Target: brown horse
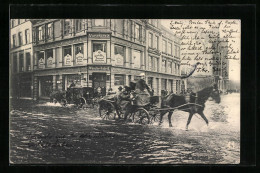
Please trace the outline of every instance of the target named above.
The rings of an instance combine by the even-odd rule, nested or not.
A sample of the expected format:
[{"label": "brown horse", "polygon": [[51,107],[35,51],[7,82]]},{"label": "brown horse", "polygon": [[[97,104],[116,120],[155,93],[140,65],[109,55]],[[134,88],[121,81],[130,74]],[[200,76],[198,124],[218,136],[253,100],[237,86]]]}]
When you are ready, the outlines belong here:
[{"label": "brown horse", "polygon": [[[194,104],[188,104],[185,98],[185,96],[173,94],[166,96],[166,98],[162,99],[162,108],[172,108],[179,107],[175,109],[178,109],[187,112],[189,112],[189,115],[188,120],[186,126],[186,130],[188,130],[188,126],[194,114],[198,113],[205,121],[208,126],[208,120],[205,116],[203,112],[205,107],[205,103],[208,99],[210,96],[216,103],[220,103],[221,99],[220,98],[220,94],[216,84],[213,86],[205,88],[200,91],[198,91],[196,95],[191,94],[190,101],[189,103],[196,103]],[[168,113],[169,127],[172,127],[171,118],[174,110],[170,110],[161,111],[160,114],[160,121],[159,125],[162,123],[162,119],[165,114]],[[181,105],[185,105],[186,106],[181,106]]]}]

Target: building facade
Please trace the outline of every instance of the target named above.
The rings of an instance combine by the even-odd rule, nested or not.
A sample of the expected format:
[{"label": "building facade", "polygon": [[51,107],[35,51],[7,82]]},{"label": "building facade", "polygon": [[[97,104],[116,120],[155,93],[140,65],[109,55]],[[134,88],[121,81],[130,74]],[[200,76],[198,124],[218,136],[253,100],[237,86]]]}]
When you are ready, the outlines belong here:
[{"label": "building facade", "polygon": [[154,89],[156,95],[161,95],[163,89],[169,91],[176,93],[180,92],[180,52],[179,39],[173,36],[173,34],[161,25],[160,20],[152,19],[153,20],[125,19],[50,19],[46,20],[32,20],[33,58],[33,80],[32,84],[33,92],[33,98],[36,100],[40,98],[48,98],[51,92],[55,90],[66,90],[73,81],[77,87],[92,87],[96,89],[101,86],[103,95],[111,88],[116,92],[119,86],[129,85],[129,81],[136,81],[141,78],[141,74],[145,74],[145,79],[150,86]]},{"label": "building facade", "polygon": [[33,59],[32,33],[32,25],[31,21],[23,19],[11,19],[10,22],[10,54],[9,59],[10,69],[9,74],[10,72],[10,96],[16,98],[27,98],[31,99],[33,96]]}]

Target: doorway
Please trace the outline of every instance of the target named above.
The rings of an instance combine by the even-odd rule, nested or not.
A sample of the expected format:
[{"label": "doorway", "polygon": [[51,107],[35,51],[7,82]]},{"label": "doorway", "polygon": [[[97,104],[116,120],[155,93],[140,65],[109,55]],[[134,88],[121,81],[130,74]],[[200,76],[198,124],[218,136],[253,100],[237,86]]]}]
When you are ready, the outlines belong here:
[{"label": "doorway", "polygon": [[91,82],[93,82],[92,87],[94,88],[94,92],[97,92],[97,90],[100,86],[102,94],[102,95],[106,95],[106,73],[93,73],[92,76],[93,81]]}]

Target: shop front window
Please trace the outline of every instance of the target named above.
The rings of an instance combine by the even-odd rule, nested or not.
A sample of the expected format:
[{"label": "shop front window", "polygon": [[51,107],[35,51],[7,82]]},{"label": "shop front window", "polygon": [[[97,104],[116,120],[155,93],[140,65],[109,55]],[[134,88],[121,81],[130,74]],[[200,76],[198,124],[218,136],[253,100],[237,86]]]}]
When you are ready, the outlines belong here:
[{"label": "shop front window", "polygon": [[124,83],[124,75],[119,74],[115,74],[114,79],[114,85],[119,86],[117,85],[122,85],[123,87]]},{"label": "shop front window", "polygon": [[26,54],[26,71],[31,71],[31,55],[28,51]]},{"label": "shop front window", "polygon": [[64,47],[63,49],[64,65],[71,65],[72,63],[72,57],[71,50],[71,46],[67,46],[69,47]]},{"label": "shop front window", "polygon": [[115,45],[115,52],[114,50],[115,56],[114,54],[115,58],[115,65],[122,66],[124,66],[125,53],[125,49],[124,47],[119,45]]},{"label": "shop front window", "polygon": [[81,85],[81,75],[67,75],[67,88],[74,87],[80,87]]},{"label": "shop front window", "polygon": [[93,43],[93,63],[106,63],[106,43]]},{"label": "shop front window", "polygon": [[13,70],[15,74],[17,71],[17,53],[14,53],[13,56]]},{"label": "shop front window", "polygon": [[20,72],[24,71],[24,54],[23,53],[19,53],[19,70]]},{"label": "shop front window", "polygon": [[51,49],[47,50],[46,51],[47,65],[47,67],[53,67],[54,62],[53,55],[53,50]]},{"label": "shop front window", "polygon": [[83,63],[84,54],[83,49],[83,44],[79,44],[75,46],[75,64],[78,65],[82,65]]}]

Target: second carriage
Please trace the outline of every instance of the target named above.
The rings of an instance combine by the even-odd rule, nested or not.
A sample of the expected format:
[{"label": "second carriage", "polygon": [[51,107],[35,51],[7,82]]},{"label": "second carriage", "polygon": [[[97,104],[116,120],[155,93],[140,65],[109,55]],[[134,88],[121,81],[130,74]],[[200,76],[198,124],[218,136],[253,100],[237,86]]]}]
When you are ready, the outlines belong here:
[{"label": "second carriage", "polygon": [[52,93],[51,97],[51,101],[61,103],[61,105],[66,106],[69,104],[73,104],[77,106],[78,108],[83,107],[93,107],[98,104],[97,103],[98,98],[96,94],[94,92],[94,88],[90,87],[70,87],[72,88],[68,88],[67,91],[57,91]]}]

